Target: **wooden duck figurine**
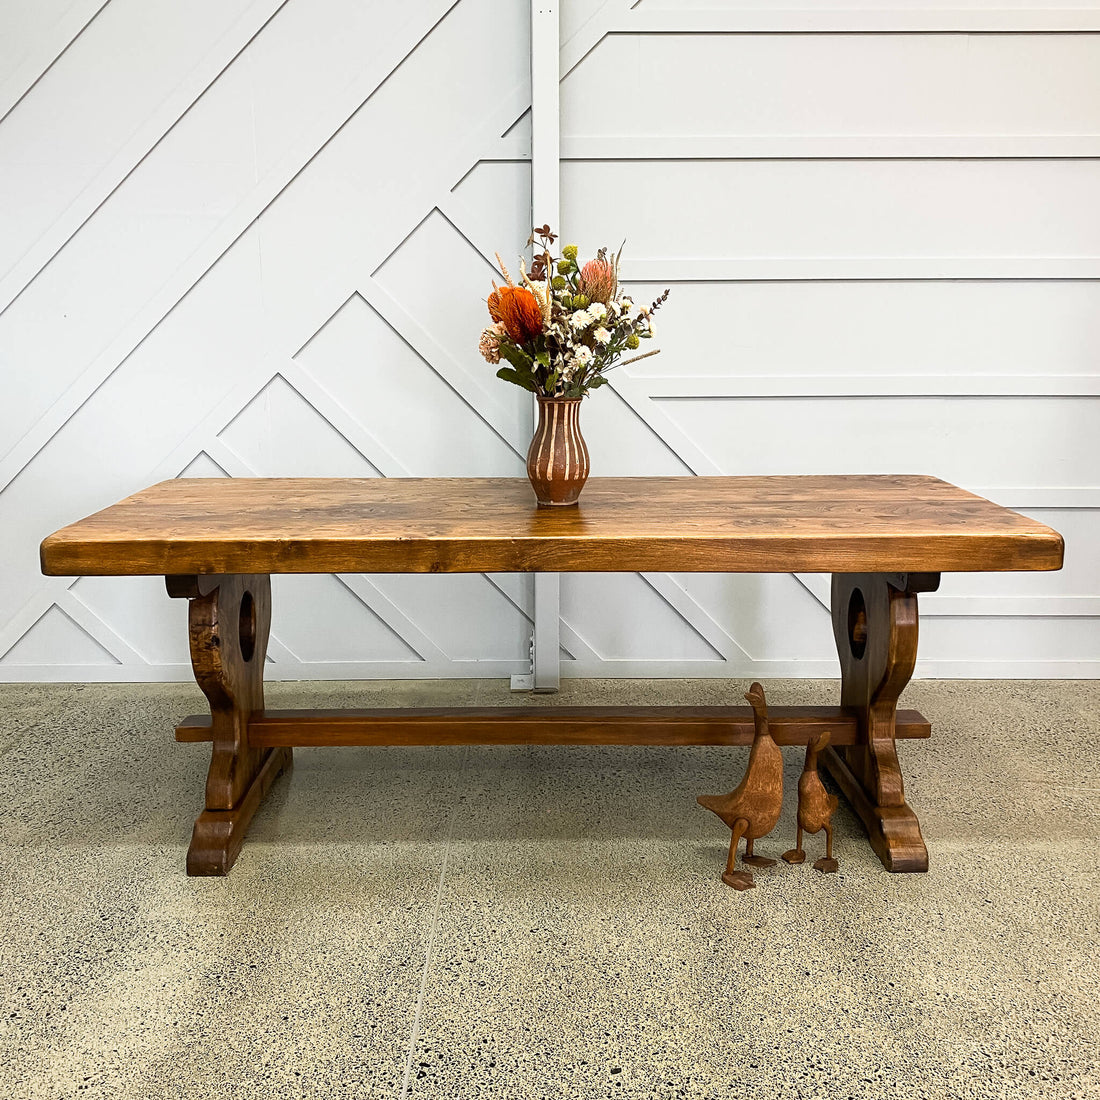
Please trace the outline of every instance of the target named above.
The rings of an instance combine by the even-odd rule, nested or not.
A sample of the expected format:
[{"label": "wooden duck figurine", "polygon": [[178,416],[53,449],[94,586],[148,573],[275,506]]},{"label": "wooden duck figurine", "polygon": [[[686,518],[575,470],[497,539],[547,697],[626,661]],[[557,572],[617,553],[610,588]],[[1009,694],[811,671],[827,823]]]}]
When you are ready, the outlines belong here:
[{"label": "wooden duck figurine", "polygon": [[697,797],[699,804],[717,814],[733,831],[726,868],[721,880],[736,890],[746,890],[756,886],[751,872],[734,870],[738,844],[742,836],[747,840],[743,862],[752,866],[763,867],[774,865],[775,860],[753,855],[754,840],[768,834],[776,825],[781,811],[783,788],[783,763],[781,751],[769,733],[766,700],[762,686],[754,681],[745,697],[752,707],[754,715],[754,738],[745,775],[736,789],[726,795]]},{"label": "wooden duck figurine", "polygon": [[807,749],[804,768],[799,780],[796,843],[795,848],[783,854],[782,858],[788,863],[801,864],[807,856],[802,848],[802,833],[815,834],[824,829],[826,834],[826,854],[812,865],[822,873],[835,873],[838,868],[838,862],[832,855],[832,838],[831,817],[838,804],[837,797],[828,793],[819,776],[817,768],[818,753],[826,747],[830,739],[830,732],[823,732],[807,744]]}]

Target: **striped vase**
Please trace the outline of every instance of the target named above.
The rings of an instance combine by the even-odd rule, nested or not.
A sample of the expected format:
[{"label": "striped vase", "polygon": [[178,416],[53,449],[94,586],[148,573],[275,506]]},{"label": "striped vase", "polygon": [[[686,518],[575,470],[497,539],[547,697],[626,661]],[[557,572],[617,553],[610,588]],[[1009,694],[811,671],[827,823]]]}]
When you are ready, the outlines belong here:
[{"label": "striped vase", "polygon": [[579,427],[579,410],[582,398],[540,397],[538,399],[539,419],[527,456],[527,472],[540,507],[575,505],[589,473],[589,454]]}]

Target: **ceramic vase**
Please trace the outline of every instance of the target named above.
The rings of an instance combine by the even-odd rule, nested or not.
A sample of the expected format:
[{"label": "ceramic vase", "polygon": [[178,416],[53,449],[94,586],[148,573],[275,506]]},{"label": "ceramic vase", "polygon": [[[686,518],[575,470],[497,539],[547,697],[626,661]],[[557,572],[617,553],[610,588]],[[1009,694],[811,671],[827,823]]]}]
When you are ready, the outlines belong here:
[{"label": "ceramic vase", "polygon": [[582,398],[540,397],[538,399],[539,419],[527,456],[527,472],[540,507],[575,505],[589,473],[589,454],[579,426],[579,412]]}]

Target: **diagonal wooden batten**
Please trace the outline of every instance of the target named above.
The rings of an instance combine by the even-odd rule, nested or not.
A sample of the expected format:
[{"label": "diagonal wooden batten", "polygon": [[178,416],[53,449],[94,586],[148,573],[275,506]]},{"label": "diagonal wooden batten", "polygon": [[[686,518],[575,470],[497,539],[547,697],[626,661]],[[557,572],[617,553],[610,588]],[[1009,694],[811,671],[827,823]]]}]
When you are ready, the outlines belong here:
[{"label": "diagonal wooden batten", "polygon": [[[252,715],[248,725],[249,743],[257,747],[561,744],[584,745],[749,745],[753,736],[752,711],[746,707],[575,707],[509,706],[452,710],[429,708],[346,710],[268,710]],[[832,706],[770,707],[770,728],[779,745],[803,745],[827,729],[834,745],[852,745],[858,742],[859,724],[856,710]],[[914,709],[897,713],[896,738],[929,738],[931,724]],[[177,742],[202,742],[211,740],[210,717],[198,715],[186,718],[175,731]]]}]

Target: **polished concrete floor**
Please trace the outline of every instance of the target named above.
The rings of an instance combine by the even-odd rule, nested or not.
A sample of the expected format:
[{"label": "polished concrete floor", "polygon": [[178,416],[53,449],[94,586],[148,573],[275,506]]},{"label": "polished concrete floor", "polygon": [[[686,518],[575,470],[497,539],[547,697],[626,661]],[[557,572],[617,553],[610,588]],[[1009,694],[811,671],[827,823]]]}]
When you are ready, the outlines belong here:
[{"label": "polished concrete floor", "polygon": [[[182,862],[199,803],[209,749],[171,741],[173,721],[202,707],[194,686],[1,686],[0,697],[0,1095],[18,1100],[67,1097],[184,1098],[536,1097],[1081,1098],[1100,1095],[1100,682],[917,682],[904,698],[934,721],[933,739],[901,746],[909,799],[921,818],[933,865],[927,875],[887,875],[843,804],[836,823],[840,874],[823,877],[807,865],[757,871],[757,889],[739,895],[720,883],[729,832],[694,799],[736,784],[746,749],[508,748],[300,750],[256,819],[239,861],[228,879],[186,879]],[[500,681],[271,686],[269,706],[309,706],[518,702]],[[567,684],[559,702],[736,702],[745,684],[605,681]],[[785,816],[757,850],[775,856],[791,845],[800,750],[789,750]],[[790,680],[769,685],[772,703],[832,701],[836,685]]]}]

